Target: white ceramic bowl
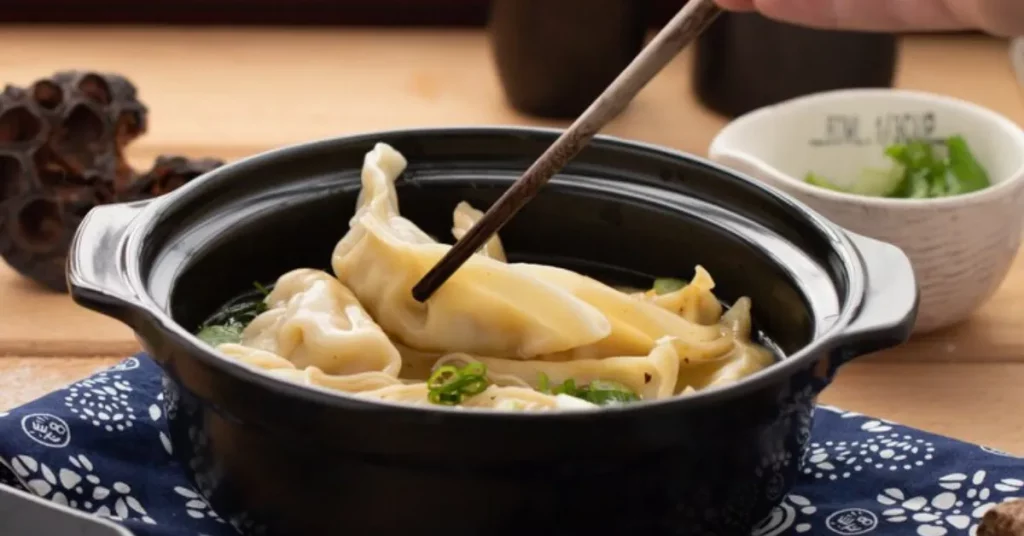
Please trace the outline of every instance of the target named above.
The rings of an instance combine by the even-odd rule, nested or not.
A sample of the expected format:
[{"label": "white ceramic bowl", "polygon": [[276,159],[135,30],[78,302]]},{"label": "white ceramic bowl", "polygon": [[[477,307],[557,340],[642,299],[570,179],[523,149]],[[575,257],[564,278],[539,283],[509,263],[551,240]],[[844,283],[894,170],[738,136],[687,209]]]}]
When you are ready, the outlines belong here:
[{"label": "white ceramic bowl", "polygon": [[[913,265],[920,285],[921,305],[915,332],[920,333],[948,326],[965,319],[993,294],[1003,280],[1020,245],[1024,208],[1024,135],[1018,125],[989,109],[958,99],[920,92],[884,89],[857,89],[820,93],[756,110],[729,123],[713,141],[709,151],[712,160],[760,179],[796,197],[831,220],[851,231],[897,245],[905,251]],[[849,184],[863,167],[885,167],[890,165],[883,152],[886,146],[907,137],[941,138],[957,134],[963,135],[978,160],[988,170],[992,187],[959,196],[920,200],[865,197],[828,190],[804,183],[803,178],[812,171],[841,184]]]}]

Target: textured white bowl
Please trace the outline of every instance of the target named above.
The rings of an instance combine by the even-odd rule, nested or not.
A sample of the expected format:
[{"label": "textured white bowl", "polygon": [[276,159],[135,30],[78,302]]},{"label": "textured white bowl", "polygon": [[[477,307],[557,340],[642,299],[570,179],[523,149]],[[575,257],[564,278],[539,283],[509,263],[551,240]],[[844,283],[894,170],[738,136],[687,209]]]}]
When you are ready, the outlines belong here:
[{"label": "textured white bowl", "polygon": [[[920,333],[948,326],[965,319],[994,293],[1004,278],[1019,247],[1024,216],[1024,135],[1018,125],[993,111],[962,100],[921,92],[884,89],[857,89],[821,93],[784,102],[746,114],[727,125],[712,142],[709,153],[712,160],[755,177],[794,196],[839,225],[857,233],[898,245],[910,257],[920,286],[921,304],[915,332]],[[962,134],[994,183],[985,190],[946,198],[919,200],[878,198],[851,195],[812,186],[802,180],[811,170],[840,184],[849,184],[865,166],[884,167],[890,165],[882,152],[888,144],[910,137],[938,138]]]}]

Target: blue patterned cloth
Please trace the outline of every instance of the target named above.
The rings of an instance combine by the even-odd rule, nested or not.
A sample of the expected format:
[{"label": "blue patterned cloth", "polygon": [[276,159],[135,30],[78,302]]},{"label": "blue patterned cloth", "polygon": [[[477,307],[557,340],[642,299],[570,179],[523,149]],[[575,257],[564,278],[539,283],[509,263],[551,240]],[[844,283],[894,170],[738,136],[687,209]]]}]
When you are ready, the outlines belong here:
[{"label": "blue patterned cloth", "polygon": [[[162,372],[152,360],[140,354],[93,376],[5,414],[0,413],[0,483],[25,489],[56,502],[118,521],[139,536],[217,536],[238,534],[232,524],[220,518],[192,485],[172,451],[165,419],[167,408],[161,392]],[[800,535],[904,535],[937,536],[974,534],[984,512],[996,503],[1024,496],[1024,459],[992,449],[960,442],[836,408],[821,406],[816,411],[811,443],[801,469],[802,481],[754,531],[755,536]]]}]

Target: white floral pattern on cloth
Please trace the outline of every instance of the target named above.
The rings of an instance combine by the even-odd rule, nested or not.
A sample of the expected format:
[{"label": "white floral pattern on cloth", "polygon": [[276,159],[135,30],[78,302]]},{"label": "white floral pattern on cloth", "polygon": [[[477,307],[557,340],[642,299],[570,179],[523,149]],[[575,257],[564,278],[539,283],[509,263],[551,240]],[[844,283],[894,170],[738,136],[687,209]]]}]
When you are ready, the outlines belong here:
[{"label": "white floral pattern on cloth", "polygon": [[108,432],[122,432],[131,428],[137,418],[135,414],[136,410],[129,398],[134,394],[131,383],[124,378],[126,372],[138,369],[139,365],[138,359],[133,357],[120,363],[114,367],[67,387],[64,399],[64,405],[69,411],[80,419]]},{"label": "white floral pattern on cloth", "polygon": [[[175,389],[163,389],[166,379],[153,361],[140,354],[77,384],[0,415],[0,485],[14,485],[68,506],[117,520],[138,536],[233,536],[241,532],[250,535],[259,524],[249,519],[223,520],[202,493],[214,483],[189,481],[185,464],[176,459],[166,423],[179,409]],[[892,536],[974,536],[981,515],[995,504],[1024,494],[1024,459],[1010,453],[932,435],[891,422],[828,406],[818,406],[796,486],[786,494],[779,487],[780,502],[753,530],[753,536],[845,535]],[[762,471],[779,474],[796,462],[779,453],[763,460]],[[206,440],[193,430],[192,441]]]},{"label": "white floral pattern on cloth", "polygon": [[13,485],[55,502],[119,522],[138,536],[173,536],[182,535],[233,536],[238,533],[222,519],[188,479],[183,468],[175,458],[167,426],[168,404],[161,390],[163,375],[155,363],[143,354],[123,361],[115,366],[10,412],[0,420],[0,485]]},{"label": "white floral pattern on cloth", "polygon": [[121,480],[105,481],[98,475],[95,466],[85,454],[68,457],[64,464],[52,467],[28,455],[18,455],[12,458],[0,461],[10,468],[29,490],[56,503],[68,506],[103,517],[119,521],[126,520],[137,520],[147,524],[156,524],[145,508],[133,494],[131,486]]},{"label": "white floral pattern on cloth", "polygon": [[188,516],[196,519],[210,518],[219,521],[223,521],[220,517],[212,508],[208,501],[201,495],[193,489],[180,486],[174,486],[174,492],[182,497],[185,502],[186,512]]},{"label": "white floral pattern on cloth", "polygon": [[811,530],[812,526],[808,521],[810,516],[816,513],[817,509],[807,498],[800,495],[790,494],[774,508],[767,518],[766,518],[753,529],[752,536],[776,536],[784,533],[789,529],[798,534],[806,533]]},{"label": "white floral pattern on cloth", "polygon": [[1020,491],[1024,482],[1016,478],[1002,478],[992,483],[986,470],[977,470],[973,474],[953,473],[938,478],[937,486],[940,490],[929,496],[918,495],[911,498],[899,488],[887,489],[876,498],[879,503],[890,507],[882,513],[890,523],[909,523],[914,524],[916,533],[922,536],[942,536],[967,529],[972,536],[976,533],[978,523],[988,509],[1001,502],[1018,498],[1012,495]]},{"label": "white floral pattern on cloth", "polygon": [[934,458],[935,446],[931,441],[906,434],[892,432],[888,434],[880,434],[853,441],[836,441],[812,442],[802,470],[804,474],[816,479],[836,480],[849,478],[862,471],[911,471],[922,468]]},{"label": "white floral pattern on cloth", "polygon": [[874,418],[828,406],[819,406],[812,441],[808,448],[801,471],[802,479],[793,491],[754,531],[754,536],[794,536],[800,534],[958,536],[975,536],[981,517],[993,505],[1024,495],[1024,459],[992,448],[973,445],[911,429],[894,422]]}]

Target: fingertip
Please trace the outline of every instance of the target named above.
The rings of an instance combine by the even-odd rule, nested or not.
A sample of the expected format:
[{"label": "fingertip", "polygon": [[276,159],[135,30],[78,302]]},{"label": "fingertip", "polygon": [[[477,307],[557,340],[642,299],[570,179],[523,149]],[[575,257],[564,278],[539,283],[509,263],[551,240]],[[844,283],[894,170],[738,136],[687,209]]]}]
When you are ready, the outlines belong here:
[{"label": "fingertip", "polygon": [[755,9],[754,0],[716,0],[717,4],[722,8],[729,11],[751,11]]},{"label": "fingertip", "polygon": [[836,23],[836,0],[751,0],[754,9],[767,17],[785,22],[816,27],[834,27]]}]

